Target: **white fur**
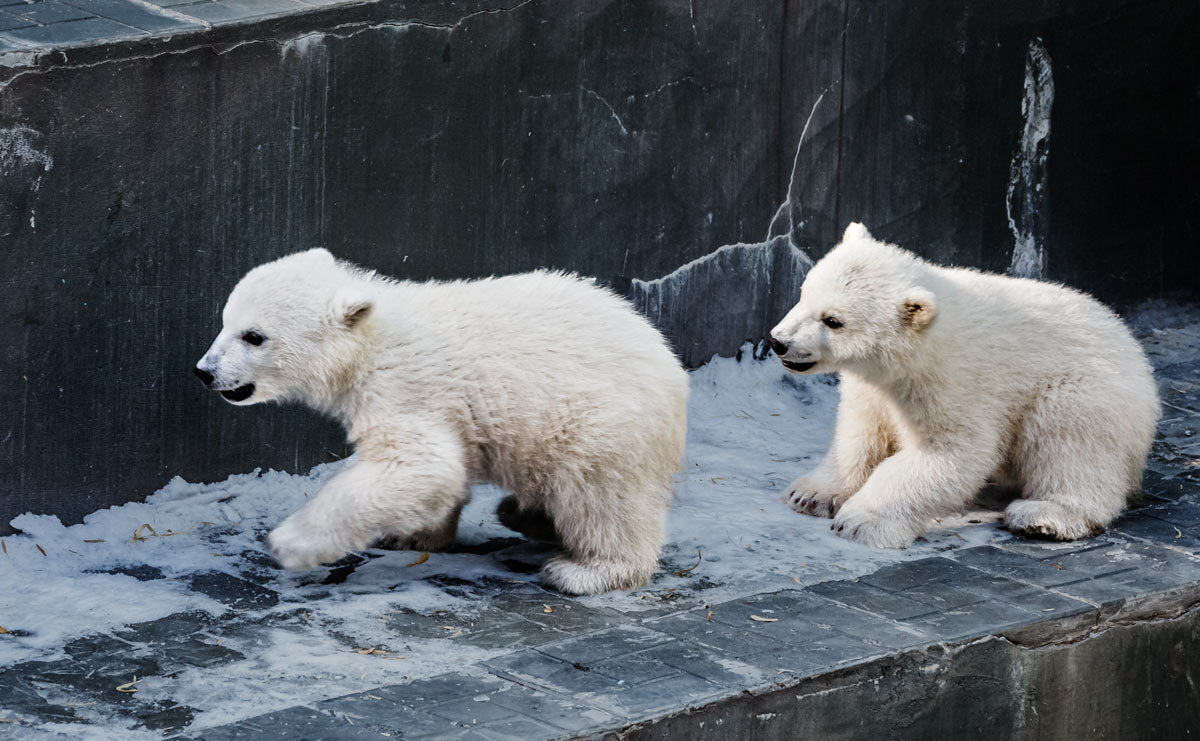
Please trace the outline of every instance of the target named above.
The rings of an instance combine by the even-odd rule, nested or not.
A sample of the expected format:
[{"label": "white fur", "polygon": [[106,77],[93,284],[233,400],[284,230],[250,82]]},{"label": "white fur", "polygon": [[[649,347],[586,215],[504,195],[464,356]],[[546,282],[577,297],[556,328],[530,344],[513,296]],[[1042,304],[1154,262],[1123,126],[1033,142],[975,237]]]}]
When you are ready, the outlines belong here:
[{"label": "white fur", "polygon": [[[808,273],[799,302],[771,332],[776,344],[787,345],[781,360],[794,371],[840,373],[842,398],[831,449],[814,471],[794,482],[783,499],[798,512],[834,518],[832,528],[842,536],[877,547],[905,547],[928,528],[932,519],[962,508],[989,479],[1019,488],[1021,496],[1006,509],[1005,521],[1010,530],[1067,540],[1096,535],[1122,511],[1129,495],[1137,491],[1160,412],[1156,389],[1144,352],[1115,314],[1087,295],[1060,285],[932,265],[897,247],[875,241],[861,224],[851,224],[841,242]],[[831,316],[844,324],[838,329],[823,324]]]},{"label": "white fur", "polygon": [[[658,332],[618,296],[573,276],[546,271],[474,281],[417,283],[392,281],[339,262],[324,250],[309,250],[253,269],[234,289],[223,312],[224,328],[198,366],[214,376],[214,390],[254,386],[244,405],[273,399],[302,401],[341,420],[357,450],[357,461],[333,476],[315,497],[269,535],[270,547],[286,568],[303,569],[334,560],[383,538],[425,549],[451,545],[470,482],[489,481],[509,489],[521,511],[552,522],[565,552],[543,568],[543,581],[567,593],[595,593],[645,584],[656,567],[673,477],[683,455],[688,378]],[[256,348],[241,339],[251,329],[267,339]]]}]

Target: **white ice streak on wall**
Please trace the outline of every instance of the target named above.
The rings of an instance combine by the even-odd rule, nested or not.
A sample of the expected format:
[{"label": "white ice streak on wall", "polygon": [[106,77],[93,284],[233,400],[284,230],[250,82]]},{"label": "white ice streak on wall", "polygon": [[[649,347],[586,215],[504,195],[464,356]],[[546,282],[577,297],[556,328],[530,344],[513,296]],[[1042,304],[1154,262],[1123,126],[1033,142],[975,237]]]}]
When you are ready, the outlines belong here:
[{"label": "white ice streak on wall", "polygon": [[1009,274],[1021,277],[1041,278],[1045,267],[1048,198],[1047,185],[1047,165],[1051,128],[1051,113],[1054,97],[1054,86],[1050,56],[1039,38],[1030,42],[1027,54],[1023,97],[1021,106],[1024,128],[1011,164],[1006,206],[1009,227],[1014,237],[1014,248]]}]

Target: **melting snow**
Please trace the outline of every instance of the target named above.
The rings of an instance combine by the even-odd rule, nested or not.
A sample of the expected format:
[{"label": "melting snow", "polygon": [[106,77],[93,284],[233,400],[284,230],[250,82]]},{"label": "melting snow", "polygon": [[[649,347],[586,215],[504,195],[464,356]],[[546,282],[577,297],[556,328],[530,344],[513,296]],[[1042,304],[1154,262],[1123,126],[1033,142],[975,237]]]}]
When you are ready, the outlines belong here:
[{"label": "melting snow", "polygon": [[[0,637],[0,671],[18,662],[64,658],[63,645],[82,636],[119,632],[123,626],[185,612],[222,616],[231,608],[190,588],[192,577],[211,571],[236,576],[278,593],[278,603],[240,608],[239,621],[249,617],[267,627],[240,637],[235,632],[221,640],[246,657],[216,668],[185,667],[171,676],[149,676],[137,685],[139,701],[164,698],[199,710],[190,728],[205,728],[301,703],[461,669],[511,648],[483,649],[444,637],[410,637],[385,624],[400,609],[425,615],[477,616],[491,598],[446,587],[438,575],[468,582],[535,582],[537,574],[512,571],[512,562],[536,566],[545,551],[519,541],[495,521],[494,508],[502,493],[493,487],[478,486],[461,520],[460,544],[500,543],[492,552],[435,553],[417,566],[415,553],[374,551],[342,580],[333,579],[337,565],[298,575],[278,571],[263,548],[262,536],[316,491],[341,464],[329,464],[302,475],[257,471],[208,485],[176,479],[146,500],[94,512],[83,523],[65,528],[55,516],[23,514],[12,521],[22,534],[3,538],[5,553],[0,553],[0,625],[12,632]],[[748,345],[741,361],[719,358],[692,373],[688,453],[679,477],[661,567],[653,582],[640,590],[579,599],[585,606],[634,613],[661,608],[682,609],[777,589],[866,574],[885,564],[1007,538],[996,526],[993,512],[977,512],[951,519],[906,551],[873,550],[834,536],[827,520],[796,515],[778,500],[790,481],[813,466],[830,439],[838,393],[832,378],[790,376],[775,360],[757,361]],[[122,738],[159,737],[156,732],[127,730],[128,718],[102,718],[103,708],[76,709],[96,725],[63,724],[59,730],[72,736],[120,728]],[[298,615],[310,631],[270,627],[272,619]],[[348,645],[386,647],[386,657],[349,650]]]}]

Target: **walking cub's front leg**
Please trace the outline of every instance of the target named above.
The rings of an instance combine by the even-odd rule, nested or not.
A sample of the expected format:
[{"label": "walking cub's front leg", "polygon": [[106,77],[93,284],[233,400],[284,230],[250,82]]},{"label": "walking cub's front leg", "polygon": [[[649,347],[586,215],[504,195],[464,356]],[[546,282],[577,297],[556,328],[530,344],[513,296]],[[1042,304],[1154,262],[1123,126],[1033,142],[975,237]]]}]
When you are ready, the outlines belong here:
[{"label": "walking cub's front leg", "polygon": [[413,542],[414,538],[431,533],[439,546],[452,541],[457,527],[457,514],[466,500],[467,473],[457,440],[425,423],[427,429],[410,434],[400,431],[384,436],[387,445],[359,448],[360,459],[333,475],[313,498],[271,532],[267,539],[271,551],[285,568],[299,571],[337,560],[351,552],[367,549],[385,535]]}]

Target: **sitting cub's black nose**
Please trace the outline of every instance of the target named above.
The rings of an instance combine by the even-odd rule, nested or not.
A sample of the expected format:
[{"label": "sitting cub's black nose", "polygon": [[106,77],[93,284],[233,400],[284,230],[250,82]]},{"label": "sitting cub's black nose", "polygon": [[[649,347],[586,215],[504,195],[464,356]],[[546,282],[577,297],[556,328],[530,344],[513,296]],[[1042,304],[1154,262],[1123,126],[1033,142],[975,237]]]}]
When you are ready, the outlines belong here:
[{"label": "sitting cub's black nose", "polygon": [[203,370],[199,366],[193,367],[193,372],[202,382],[206,387],[211,385],[214,380],[214,376],[211,374]]},{"label": "sitting cub's black nose", "polygon": [[769,335],[768,338],[769,345],[776,356],[782,358],[788,351],[788,346],[774,337]]}]

